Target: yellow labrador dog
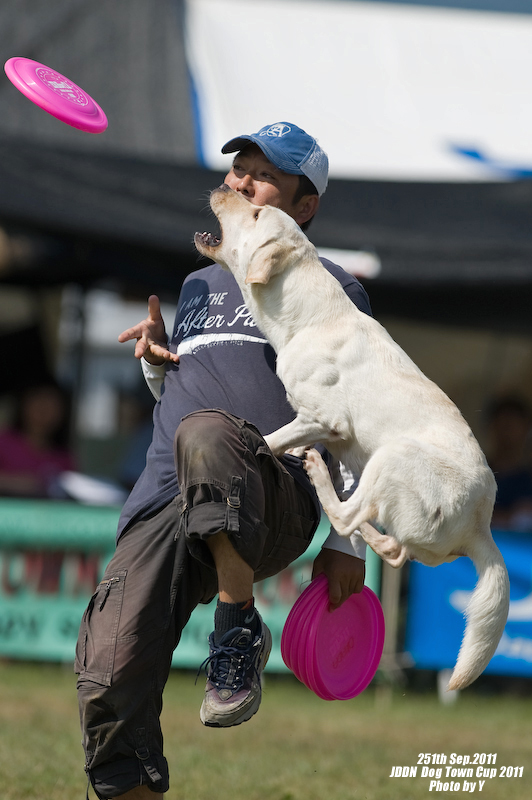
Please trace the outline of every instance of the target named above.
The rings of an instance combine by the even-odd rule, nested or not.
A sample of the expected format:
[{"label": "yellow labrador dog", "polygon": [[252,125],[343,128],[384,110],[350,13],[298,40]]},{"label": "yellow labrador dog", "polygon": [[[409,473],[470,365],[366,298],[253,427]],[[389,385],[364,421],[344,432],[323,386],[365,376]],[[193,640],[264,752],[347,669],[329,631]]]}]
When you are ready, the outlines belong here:
[{"label": "yellow labrador dog", "polygon": [[[357,490],[343,503],[335,493],[326,466],[315,449],[306,453],[306,467],[333,527],[347,538],[357,530],[379,556],[396,568],[412,558],[432,567],[464,555],[473,559],[479,578],[466,612],[467,621],[463,642],[448,688],[464,688],[479,676],[495,652],[505,625],[509,604],[509,580],[504,561],[491,535],[490,524],[496,489],[494,477],[474,436],[455,405],[432,381],[428,380],[379,323],[356,308],[333,276],[321,264],[314,248],[295,221],[277,208],[255,206],[225,185],[213,191],[210,203],[223,231],[220,240],[207,233],[195,235],[196,249],[233,273],[256,323],[277,352],[277,373],[297,414],[294,421],[265,437],[274,454],[322,442],[334,456],[361,477]],[[376,522],[387,534],[379,533],[369,522]]]}]

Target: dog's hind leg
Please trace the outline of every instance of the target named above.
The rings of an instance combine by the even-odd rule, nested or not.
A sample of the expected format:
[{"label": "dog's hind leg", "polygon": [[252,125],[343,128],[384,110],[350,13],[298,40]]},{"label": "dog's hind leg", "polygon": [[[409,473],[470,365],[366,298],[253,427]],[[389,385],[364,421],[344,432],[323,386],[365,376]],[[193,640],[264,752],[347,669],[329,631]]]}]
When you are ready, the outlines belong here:
[{"label": "dog's hind leg", "polygon": [[359,527],[360,532],[366,542],[376,554],[394,568],[400,568],[405,562],[409,556],[407,548],[400,544],[393,536],[382,534],[368,522],[362,522]]},{"label": "dog's hind leg", "polygon": [[378,556],[395,568],[402,566],[408,558],[408,550],[392,536],[381,533],[368,522],[376,516],[376,509],[370,508],[361,509],[356,493],[350,498],[342,503],[335,492],[327,467],[317,450],[312,449],[307,452],[305,462],[305,468],[315,488],[321,503],[333,527],[340,535],[348,537],[358,530],[366,542]]}]

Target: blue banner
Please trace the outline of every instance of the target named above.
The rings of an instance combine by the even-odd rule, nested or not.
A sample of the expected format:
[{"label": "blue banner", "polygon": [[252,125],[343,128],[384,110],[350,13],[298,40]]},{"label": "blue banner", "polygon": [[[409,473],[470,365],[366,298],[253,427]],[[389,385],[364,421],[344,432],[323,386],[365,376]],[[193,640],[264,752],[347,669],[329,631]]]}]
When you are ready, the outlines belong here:
[{"label": "blue banner", "polygon": [[[410,573],[406,639],[406,650],[411,656],[416,667],[437,670],[454,667],[459,650],[465,625],[464,611],[476,581],[476,573],[472,562],[466,558],[460,558],[452,563],[430,568],[416,562],[411,564]],[[494,538],[503,555],[510,577],[511,597],[508,621],[497,650],[485,671],[492,674],[522,676],[532,676],[532,535],[495,532]]]}]

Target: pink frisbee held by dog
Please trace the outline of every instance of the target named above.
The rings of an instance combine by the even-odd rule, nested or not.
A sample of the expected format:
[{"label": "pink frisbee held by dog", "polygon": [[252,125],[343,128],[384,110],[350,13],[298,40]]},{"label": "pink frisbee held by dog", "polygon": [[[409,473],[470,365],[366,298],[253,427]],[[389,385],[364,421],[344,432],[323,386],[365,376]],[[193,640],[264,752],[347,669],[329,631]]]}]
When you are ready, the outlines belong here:
[{"label": "pink frisbee held by dog", "polygon": [[351,595],[337,610],[329,611],[328,582],[324,575],[319,575],[299,597],[288,616],[281,638],[281,653],[285,663],[302,683],[324,700],[343,700],[350,699],[361,693],[369,684],[376,673],[383,650],[385,630],[383,610],[377,597],[366,585],[361,593]]},{"label": "pink frisbee held by dog", "polygon": [[17,89],[36,105],[68,125],[89,133],[100,133],[106,130],[108,123],[106,115],[100,107],[88,94],[66,77],[52,69],[31,59],[20,57],[13,57],[6,62],[4,68],[7,76]]}]

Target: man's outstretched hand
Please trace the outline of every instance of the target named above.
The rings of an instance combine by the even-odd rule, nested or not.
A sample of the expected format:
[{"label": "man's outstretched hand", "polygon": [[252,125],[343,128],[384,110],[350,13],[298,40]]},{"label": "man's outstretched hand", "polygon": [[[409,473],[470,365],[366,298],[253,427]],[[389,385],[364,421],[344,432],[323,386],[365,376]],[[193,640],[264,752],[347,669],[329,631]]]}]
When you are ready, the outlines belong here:
[{"label": "man's outstretched hand", "polygon": [[167,360],[177,364],[179,360],[178,354],[168,351],[168,341],[163,318],[161,314],[159,297],[152,295],[148,299],[148,315],[145,319],[118,335],[118,341],[122,343],[136,339],[137,343],[135,347],[134,356],[139,359],[143,357],[150,363],[154,365],[163,365]]}]

